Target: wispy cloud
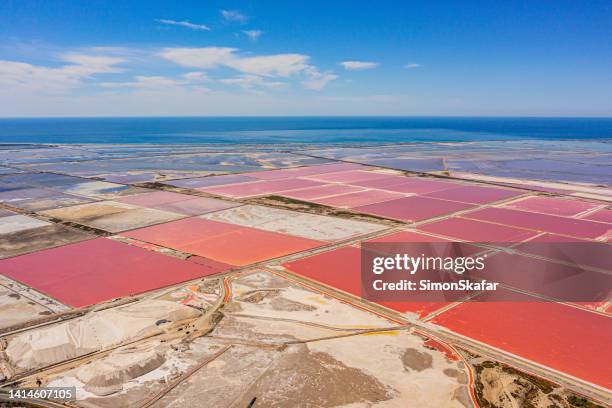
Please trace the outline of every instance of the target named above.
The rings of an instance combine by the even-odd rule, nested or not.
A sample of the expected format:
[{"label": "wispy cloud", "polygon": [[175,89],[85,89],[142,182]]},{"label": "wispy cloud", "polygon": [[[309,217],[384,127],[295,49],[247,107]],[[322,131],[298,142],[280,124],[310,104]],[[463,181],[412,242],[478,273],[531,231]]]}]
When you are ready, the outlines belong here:
[{"label": "wispy cloud", "polygon": [[415,63],[412,63],[404,65],[404,68],[409,69],[413,69],[421,67],[421,64]]},{"label": "wispy cloud", "polygon": [[248,17],[245,15],[236,10],[227,10],[222,9],[220,12],[223,18],[226,22],[241,23],[245,23],[248,21]]},{"label": "wispy cloud", "polygon": [[201,31],[210,31],[211,29],[210,27],[204,24],[198,24],[192,23],[188,21],[178,21],[167,19],[156,19],[155,21],[162,24],[182,27],[187,28],[194,30]]},{"label": "wispy cloud", "polygon": [[352,71],[359,70],[363,70],[372,69],[380,65],[376,62],[364,61],[343,61],[345,62],[341,62],[341,64],[344,68],[346,70]]},{"label": "wispy cloud", "polygon": [[242,30],[241,32],[245,35],[250,39],[254,41],[258,39],[263,33],[261,30]]},{"label": "wispy cloud", "polygon": [[113,82],[103,82],[99,84],[101,87],[110,88],[133,88],[166,89],[169,87],[173,87],[185,84],[187,82],[162,76],[135,76],[133,81]]},{"label": "wispy cloud", "polygon": [[223,47],[204,47],[202,48],[166,48],[159,54],[164,58],[182,66],[201,68],[212,68],[220,66],[225,66],[247,74],[251,74],[263,76],[277,76],[286,77],[303,71],[310,66],[308,64],[309,57],[301,54],[279,54],[249,57],[243,57],[237,54],[238,49]]},{"label": "wispy cloud", "polygon": [[241,87],[247,89],[251,89],[255,87],[282,88],[286,86],[285,82],[275,81],[270,81],[266,79],[256,75],[242,75],[235,77],[231,78],[227,78],[219,80],[219,82],[228,85],[233,85]]},{"label": "wispy cloud", "polygon": [[[330,72],[321,73],[315,66],[309,63],[310,57],[306,55],[296,53],[278,54],[246,57],[239,54],[237,49],[225,47],[203,47],[201,48],[165,48],[158,54],[163,58],[185,67],[207,69],[222,67],[230,68],[243,74],[269,78],[278,77],[284,78],[296,75],[301,76],[303,86],[308,89],[318,90],[323,88],[327,83],[337,78],[337,75]],[[241,76],[240,81],[225,81],[225,83],[246,83],[245,78]],[[252,84],[256,83],[253,78],[246,78]]]},{"label": "wispy cloud", "polygon": [[193,71],[195,72],[190,72],[183,74],[183,76],[186,80],[191,81],[205,81],[209,80],[209,79],[205,72],[197,71]]},{"label": "wispy cloud", "polygon": [[0,60],[0,87],[5,88],[14,87],[44,92],[61,92],[78,86],[86,79],[98,74],[117,73],[123,71],[117,65],[126,61],[122,58],[109,56],[70,53],[61,55],[60,59],[68,63],[58,67],[49,67],[8,60]]},{"label": "wispy cloud", "polygon": [[301,54],[278,54],[274,55],[270,55],[251,57],[237,57],[228,62],[227,66],[242,72],[264,76],[274,76],[287,77],[291,75],[301,73],[309,67],[308,63],[309,57]]},{"label": "wispy cloud", "polygon": [[324,88],[329,82],[334,80],[338,78],[338,76],[332,73],[326,72],[328,73],[320,73],[317,71],[310,74],[309,79],[302,81],[302,85],[307,89],[314,90],[320,90]]},{"label": "wispy cloud", "polygon": [[159,55],[163,58],[182,66],[207,69],[219,66],[226,65],[234,58],[234,54],[237,50],[233,48],[223,47],[179,48],[166,48],[161,51]]},{"label": "wispy cloud", "polygon": [[189,72],[175,78],[166,76],[159,76],[155,75],[151,76],[137,75],[130,81],[102,82],[98,85],[105,88],[134,88],[154,90],[166,90],[172,88],[187,86],[197,86],[205,81],[209,81],[209,79],[204,72],[198,72]]}]

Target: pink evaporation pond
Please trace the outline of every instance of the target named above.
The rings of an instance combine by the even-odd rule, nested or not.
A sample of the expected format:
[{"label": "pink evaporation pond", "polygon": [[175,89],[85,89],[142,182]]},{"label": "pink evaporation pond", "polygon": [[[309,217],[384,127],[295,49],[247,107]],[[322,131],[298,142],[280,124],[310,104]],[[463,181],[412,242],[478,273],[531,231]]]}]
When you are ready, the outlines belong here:
[{"label": "pink evaporation pond", "polygon": [[540,192],[554,193],[561,194],[568,194],[576,191],[569,189],[565,189],[546,187],[534,185],[527,183],[523,184],[513,183],[498,183],[501,185],[510,187],[514,187],[523,189],[527,189]]},{"label": "pink evaporation pond", "polygon": [[454,217],[418,226],[419,230],[467,241],[471,242],[494,243],[511,243],[522,242],[529,238],[534,237],[537,233],[523,229],[474,220]]},{"label": "pink evaporation pond", "polygon": [[325,244],[323,242],[267,231],[199,218],[191,218],[135,230],[128,232],[124,236],[204,257],[228,264],[241,266],[266,260],[314,248]]},{"label": "pink evaporation pond", "polygon": [[240,198],[261,195],[276,193],[297,189],[324,185],[324,183],[303,179],[281,179],[279,180],[268,180],[224,186],[198,188],[198,190],[229,197]]},{"label": "pink evaporation pond", "polygon": [[583,218],[586,219],[601,222],[612,224],[612,210],[606,209],[602,209],[589,215]]},{"label": "pink evaporation pond", "polygon": [[193,178],[167,181],[165,184],[183,188],[194,188],[209,187],[221,185],[226,185],[256,181],[258,179],[239,174],[227,174],[229,175],[212,176]]},{"label": "pink evaporation pond", "polygon": [[448,189],[427,194],[425,196],[436,198],[456,201],[475,204],[486,204],[518,196],[524,193],[512,190],[477,186],[471,186],[465,185],[456,188]]},{"label": "pink evaporation pond", "polygon": [[602,357],[607,351],[612,343],[612,321],[609,317],[558,303],[540,301],[527,295],[499,289],[495,294],[487,295],[497,297],[497,301],[486,302],[486,295],[478,296],[475,301],[464,302],[436,316],[430,321],[460,334],[543,365],[607,388],[612,388],[612,364],[602,364]]},{"label": "pink evaporation pond", "polygon": [[431,218],[445,215],[470,208],[472,205],[463,203],[416,196],[412,196],[384,202],[353,208],[354,211],[405,221],[419,221]]},{"label": "pink evaporation pond", "polygon": [[525,199],[511,203],[505,204],[505,207],[522,210],[532,211],[547,214],[563,216],[574,216],[585,211],[592,209],[599,205],[582,201],[558,198],[550,197],[537,196],[535,197],[529,197]]},{"label": "pink evaporation pond", "polygon": [[368,190],[366,191],[357,192],[310,200],[320,204],[335,207],[348,208],[352,208],[370,204],[382,202],[404,197],[403,194],[389,192],[378,190]]},{"label": "pink evaporation pond", "polygon": [[3,274],[73,307],[81,307],[120,297],[137,294],[224,271],[230,269],[229,265],[209,260],[201,260],[199,264],[189,262],[144,249],[105,238],[98,238],[0,261],[0,268]]},{"label": "pink evaporation pond", "polygon": [[412,178],[402,183],[380,188],[385,190],[404,193],[425,194],[448,189],[455,188],[460,185],[456,183],[435,180]]},{"label": "pink evaporation pond", "polygon": [[356,170],[352,170],[354,171],[349,171],[325,174],[315,175],[310,176],[307,178],[314,180],[326,182],[331,182],[348,183],[368,180],[372,180],[384,178],[390,176],[387,174],[385,174],[368,171]]},{"label": "pink evaporation pond", "polygon": [[369,188],[375,188],[384,189],[384,188],[404,183],[411,180],[411,178],[403,176],[388,175],[387,177],[370,180],[350,182],[351,185]]},{"label": "pink evaporation pond", "polygon": [[238,206],[241,204],[212,198],[195,196],[163,191],[148,193],[132,196],[120,198],[116,200],[123,203],[141,206],[186,215],[199,215],[211,212]]},{"label": "pink evaporation pond", "polygon": [[273,180],[287,178],[293,178],[303,176],[336,172],[355,170],[363,168],[364,166],[358,164],[346,163],[338,163],[334,164],[330,164],[294,168],[273,170],[257,172],[245,173],[246,176],[248,176],[263,180]]},{"label": "pink evaporation pond", "polygon": [[329,184],[321,186],[312,187],[280,193],[280,195],[291,198],[303,200],[308,200],[337,195],[352,193],[364,190],[362,188],[339,184]]},{"label": "pink evaporation pond", "polygon": [[133,196],[121,197],[115,200],[122,203],[147,207],[153,207],[157,205],[170,203],[192,199],[197,197],[194,196],[165,191],[158,191],[154,192],[134,195]]},{"label": "pink evaporation pond", "polygon": [[160,210],[172,212],[191,216],[204,214],[225,209],[236,207],[242,205],[239,203],[232,202],[206,197],[196,197],[191,199],[182,201],[157,205],[153,208]]},{"label": "pink evaporation pond", "polygon": [[611,227],[606,224],[579,219],[575,219],[544,214],[501,208],[487,208],[462,215],[461,217],[486,221],[539,231],[585,238],[589,238],[593,239],[607,234]]},{"label": "pink evaporation pond", "polygon": [[[542,256],[551,259],[555,259],[580,265],[600,268],[605,270],[612,271],[612,246],[607,243],[592,241],[566,237],[553,234],[544,234],[528,241],[527,243],[516,247],[517,250]],[[582,243],[577,245],[572,245],[572,243]],[[544,244],[551,244],[550,246]],[[535,245],[530,244],[535,243]]]},{"label": "pink evaporation pond", "polygon": [[[359,248],[348,246],[283,264],[288,271],[313,280],[324,285],[350,294],[359,297],[361,296],[361,272],[360,268],[361,258],[361,253]],[[416,313],[422,317],[446,305],[446,303],[436,302],[382,302],[378,304],[402,313],[409,312]]]}]

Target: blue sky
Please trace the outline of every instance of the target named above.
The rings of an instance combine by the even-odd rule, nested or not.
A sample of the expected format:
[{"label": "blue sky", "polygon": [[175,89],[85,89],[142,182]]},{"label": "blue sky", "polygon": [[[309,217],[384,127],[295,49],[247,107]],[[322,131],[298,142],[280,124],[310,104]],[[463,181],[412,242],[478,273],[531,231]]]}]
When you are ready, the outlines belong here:
[{"label": "blue sky", "polygon": [[370,2],[348,1],[264,1],[260,2],[172,1],[0,1],[0,116],[233,115],[460,115],[505,116],[612,116],[612,1],[390,1]]}]

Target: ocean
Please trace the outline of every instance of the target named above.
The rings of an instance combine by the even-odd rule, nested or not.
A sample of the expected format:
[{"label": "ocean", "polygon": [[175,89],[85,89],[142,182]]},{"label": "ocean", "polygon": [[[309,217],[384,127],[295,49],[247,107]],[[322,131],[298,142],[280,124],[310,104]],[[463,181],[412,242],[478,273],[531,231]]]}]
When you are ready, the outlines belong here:
[{"label": "ocean", "polygon": [[109,143],[126,144],[137,143],[174,144],[217,143],[282,144],[287,143],[375,143],[444,142],[531,139],[553,140],[612,139],[612,118],[494,118],[464,117],[135,117],[129,118],[39,118],[0,119],[0,143],[84,144],[89,143]]}]

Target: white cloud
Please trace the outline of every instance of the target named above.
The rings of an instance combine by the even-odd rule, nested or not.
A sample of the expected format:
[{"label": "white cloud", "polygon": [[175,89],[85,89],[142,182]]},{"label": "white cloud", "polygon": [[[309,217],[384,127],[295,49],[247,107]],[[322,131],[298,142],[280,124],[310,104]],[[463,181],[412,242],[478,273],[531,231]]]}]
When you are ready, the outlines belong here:
[{"label": "white cloud", "polygon": [[245,35],[250,39],[254,41],[258,39],[263,33],[261,30],[242,30],[241,32]]},{"label": "white cloud", "polygon": [[[330,72],[322,73],[314,66],[309,64],[310,56],[294,53],[244,57],[236,53],[238,49],[223,47],[204,47],[202,48],[166,48],[158,55],[181,66],[208,69],[218,67],[230,68],[243,74],[269,78],[278,77],[288,77],[300,74],[305,79],[301,82],[306,89],[320,90],[329,82],[337,78],[337,75]],[[240,77],[240,81],[229,81],[243,84],[246,83],[244,77]]]},{"label": "white cloud", "polygon": [[98,85],[105,88],[130,88],[153,89],[158,89],[160,90],[175,87],[189,86],[193,89],[193,85],[196,85],[204,81],[208,81],[209,79],[204,72],[198,72],[190,72],[183,74],[177,78],[173,78],[165,76],[148,76],[140,75],[134,76],[133,81],[111,82],[103,82]]},{"label": "white cloud", "polygon": [[205,72],[196,71],[194,72],[190,72],[183,74],[183,78],[184,78],[189,81],[205,81],[209,80]]},{"label": "white cloud", "polygon": [[231,78],[227,78],[219,80],[219,82],[228,85],[235,85],[247,89],[251,89],[255,87],[265,87],[278,89],[287,85],[283,82],[277,81],[269,81],[259,76],[255,75],[240,75],[240,76]]},{"label": "white cloud", "polygon": [[84,71],[95,73],[110,72],[120,72],[121,70],[114,66],[126,61],[125,59],[117,57],[82,54],[63,54],[60,59],[75,65],[71,66],[66,66],[65,68],[71,67],[75,69],[78,67]]},{"label": "white cloud", "polygon": [[235,58],[228,62],[228,66],[242,72],[265,76],[277,76],[286,77],[306,70],[309,66],[307,63],[310,57],[300,54],[278,54],[274,55],[240,58]]},{"label": "white cloud", "polygon": [[249,18],[245,15],[236,10],[225,10],[221,9],[220,12],[224,20],[228,22],[245,23],[248,19]]},{"label": "white cloud", "polygon": [[60,58],[69,64],[57,67],[48,67],[7,60],[0,60],[0,87],[6,88],[15,86],[19,88],[46,92],[61,92],[75,87],[81,84],[84,79],[100,74],[122,72],[116,65],[126,61],[122,58],[105,56],[73,53],[74,54],[64,54]]},{"label": "white cloud", "polygon": [[415,63],[412,63],[404,65],[404,68],[411,69],[417,68],[421,67],[421,64]]},{"label": "white cloud", "polygon": [[361,70],[372,69],[380,65],[376,62],[360,61],[343,61],[345,62],[341,62],[341,65],[345,68],[343,69],[351,71],[356,70]]},{"label": "white cloud", "polygon": [[332,73],[323,73],[321,74],[311,75],[310,79],[301,82],[305,89],[315,90],[320,90],[324,88],[329,82],[338,78],[338,76]]},{"label": "white cloud", "polygon": [[169,25],[177,26],[187,28],[198,31],[210,31],[211,29],[210,27],[204,24],[198,24],[192,23],[188,21],[178,21],[167,19],[156,19],[155,21],[162,24]]},{"label": "white cloud", "polygon": [[226,65],[231,59],[235,58],[234,53],[237,49],[225,47],[205,47],[201,48],[165,48],[159,55],[164,58],[182,66],[201,68],[213,68],[222,65]]},{"label": "white cloud", "polygon": [[164,58],[182,66],[201,68],[212,68],[220,66],[228,67],[247,74],[251,74],[263,76],[279,76],[286,77],[303,71],[310,67],[308,64],[309,57],[301,54],[281,54],[250,57],[242,57],[236,54],[237,49],[222,47],[204,47],[202,48],[166,48],[159,54]]},{"label": "white cloud", "polygon": [[160,89],[165,89],[182,85],[188,82],[161,76],[135,76],[133,81],[121,82],[105,82],[98,84],[102,87],[109,88],[137,88]]}]

